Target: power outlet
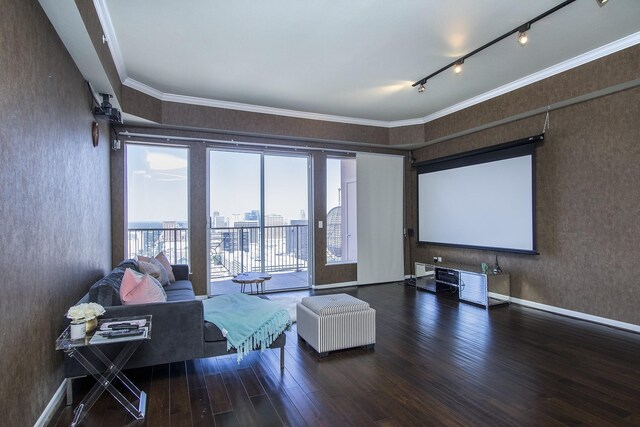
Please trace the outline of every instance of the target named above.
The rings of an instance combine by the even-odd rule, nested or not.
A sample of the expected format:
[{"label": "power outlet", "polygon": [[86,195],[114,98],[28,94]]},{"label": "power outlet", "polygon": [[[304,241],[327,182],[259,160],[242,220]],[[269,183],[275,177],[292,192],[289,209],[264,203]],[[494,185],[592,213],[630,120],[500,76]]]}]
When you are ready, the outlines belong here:
[{"label": "power outlet", "polygon": [[433,257],[433,262],[436,263],[438,262],[438,257],[433,256],[435,257]]}]

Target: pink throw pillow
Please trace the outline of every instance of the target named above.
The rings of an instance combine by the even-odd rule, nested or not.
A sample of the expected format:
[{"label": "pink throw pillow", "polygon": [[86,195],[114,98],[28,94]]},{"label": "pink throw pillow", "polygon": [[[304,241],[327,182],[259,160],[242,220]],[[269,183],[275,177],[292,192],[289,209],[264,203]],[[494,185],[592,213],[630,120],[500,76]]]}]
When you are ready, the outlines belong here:
[{"label": "pink throw pillow", "polygon": [[127,268],[124,273],[120,288],[120,297],[123,305],[143,304],[157,302],[166,302],[167,298],[161,284],[155,279],[147,274],[142,274]]}]

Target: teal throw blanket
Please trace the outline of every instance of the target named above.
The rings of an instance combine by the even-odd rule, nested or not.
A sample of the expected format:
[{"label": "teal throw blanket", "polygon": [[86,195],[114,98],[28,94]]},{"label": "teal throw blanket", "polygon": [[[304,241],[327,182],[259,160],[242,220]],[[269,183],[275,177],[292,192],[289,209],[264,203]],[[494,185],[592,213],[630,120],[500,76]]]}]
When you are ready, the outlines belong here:
[{"label": "teal throw blanket", "polygon": [[244,294],[231,294],[218,296],[203,300],[204,312],[204,319],[218,326],[227,340],[227,350],[235,348],[237,352],[237,359],[239,363],[245,355],[256,349],[265,350],[283,332],[290,329],[291,321],[288,311],[280,305],[275,302]]}]

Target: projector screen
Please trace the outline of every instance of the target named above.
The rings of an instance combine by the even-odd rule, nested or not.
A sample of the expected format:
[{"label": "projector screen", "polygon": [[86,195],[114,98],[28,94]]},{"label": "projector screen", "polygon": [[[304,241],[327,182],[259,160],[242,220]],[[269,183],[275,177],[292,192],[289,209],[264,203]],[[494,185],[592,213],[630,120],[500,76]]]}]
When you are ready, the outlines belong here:
[{"label": "projector screen", "polygon": [[533,143],[523,147],[522,142],[517,146],[460,155],[452,159],[437,159],[418,168],[418,240],[425,243],[525,253],[537,253],[535,248],[534,161]]}]

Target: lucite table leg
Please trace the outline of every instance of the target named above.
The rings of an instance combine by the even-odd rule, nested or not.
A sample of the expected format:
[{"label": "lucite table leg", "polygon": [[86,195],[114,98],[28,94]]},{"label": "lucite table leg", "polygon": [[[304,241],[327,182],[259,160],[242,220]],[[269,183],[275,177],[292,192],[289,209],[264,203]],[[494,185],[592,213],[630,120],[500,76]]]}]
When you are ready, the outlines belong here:
[{"label": "lucite table leg", "polygon": [[113,362],[100,351],[97,346],[91,347],[90,348],[95,355],[100,359],[102,363],[110,369],[117,369],[117,372],[115,374],[115,378],[119,379],[122,383],[125,386],[129,389],[136,398],[139,398],[141,393],[142,393],[128,377],[121,372],[121,368],[122,369],[137,347],[137,345],[131,350],[131,354],[125,355],[126,359],[120,363],[117,359]]},{"label": "lucite table leg", "polygon": [[[146,405],[146,394],[138,389],[121,371],[125,364],[140,344],[142,341],[132,341],[125,346],[112,363],[96,346],[90,346],[91,351],[108,367],[103,375],[80,351],[74,350],[70,350],[68,353],[70,357],[74,357],[97,381],[90,391],[80,403],[74,411],[74,418],[71,424],[72,427],[76,426],[82,419],[105,390],[109,391],[112,396],[136,419],[144,418]],[[138,407],[134,406],[122,393],[113,386],[113,382],[117,377],[138,398],[139,402]]]}]

